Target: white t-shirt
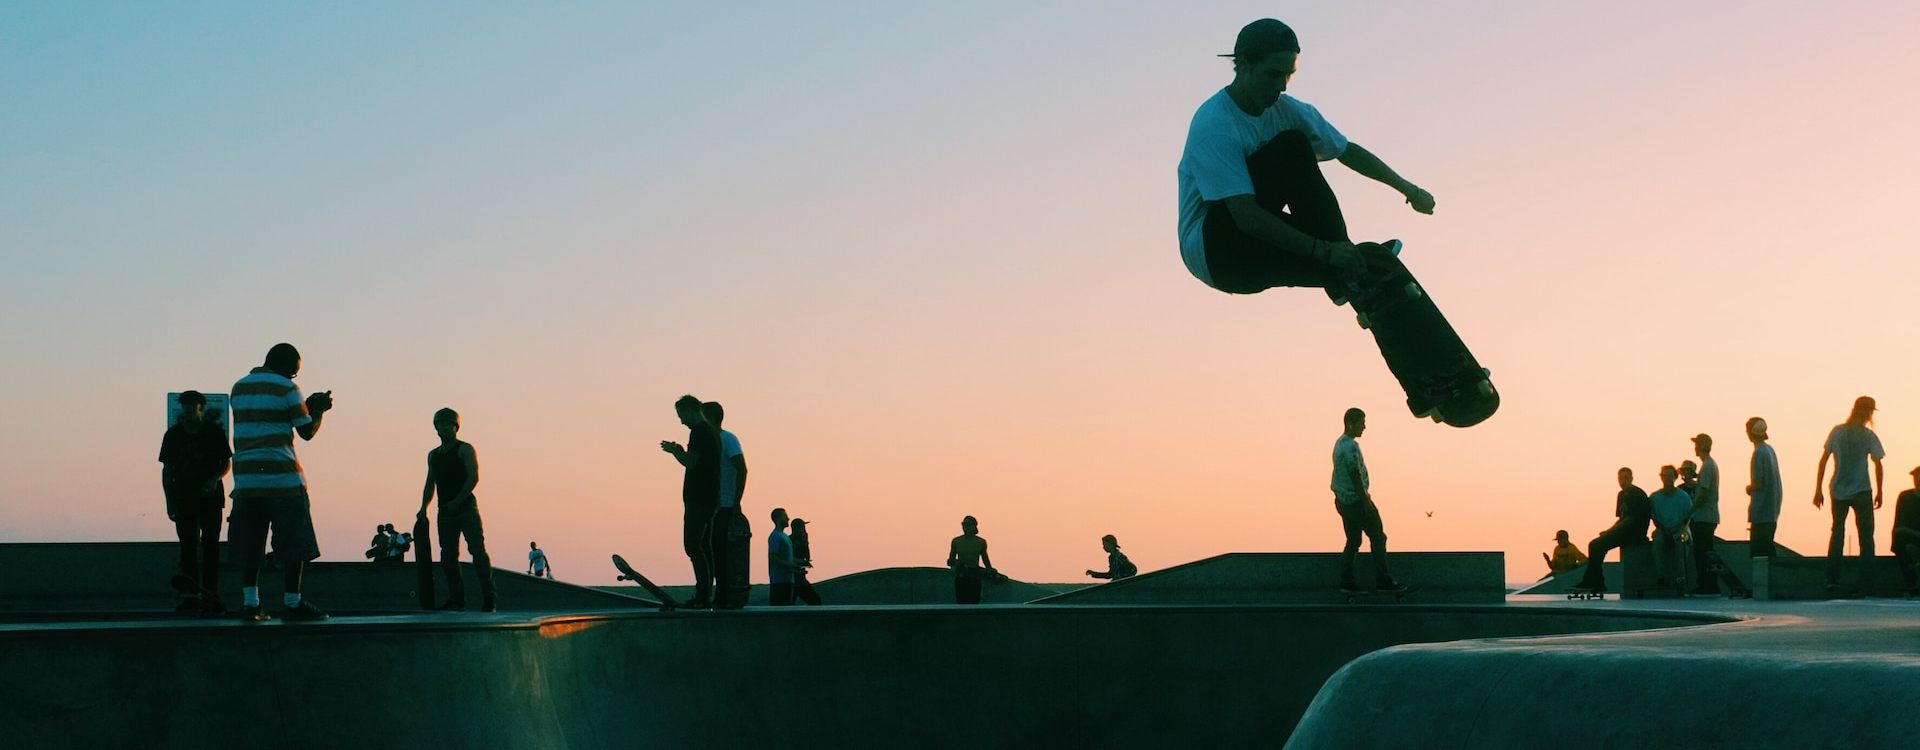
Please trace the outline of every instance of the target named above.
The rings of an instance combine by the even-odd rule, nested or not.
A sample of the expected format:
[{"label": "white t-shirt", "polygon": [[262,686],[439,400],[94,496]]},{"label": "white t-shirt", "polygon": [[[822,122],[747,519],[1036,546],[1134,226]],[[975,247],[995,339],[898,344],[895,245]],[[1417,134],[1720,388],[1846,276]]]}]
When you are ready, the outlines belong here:
[{"label": "white t-shirt", "polygon": [[1695,522],[1716,524],[1720,522],[1719,505],[1719,491],[1720,481],[1717,463],[1711,456],[1703,459],[1694,495],[1695,509],[1692,517]]},{"label": "white t-shirt", "polygon": [[544,570],[547,565],[546,558],[543,551],[536,549],[529,551],[528,555],[531,569],[537,571]]},{"label": "white t-shirt", "polygon": [[729,431],[721,430],[720,494],[719,507],[726,508],[738,506],[736,470],[732,459],[743,455],[741,444],[737,437]]},{"label": "white t-shirt", "polygon": [[1834,454],[1834,472],[1830,485],[1830,498],[1836,502],[1844,498],[1871,493],[1873,488],[1869,480],[1868,457],[1883,459],[1885,455],[1883,447],[1875,434],[1868,427],[1843,424],[1837,426],[1831,431],[1825,444],[1825,450]]},{"label": "white t-shirt", "polygon": [[[1368,489],[1369,479],[1363,457],[1355,439],[1344,433],[1336,442],[1333,453],[1332,488],[1337,506],[1350,506],[1360,501]],[[1355,486],[1353,478],[1357,473],[1359,485]]]},{"label": "white t-shirt", "polygon": [[1210,286],[1214,284],[1205,262],[1203,231],[1208,202],[1255,192],[1245,160],[1280,132],[1299,130],[1307,136],[1317,158],[1324,161],[1340,157],[1349,141],[1312,106],[1285,94],[1259,116],[1250,116],[1240,109],[1224,88],[1201,105],[1191,120],[1188,136],[1178,168],[1179,234],[1182,258],[1191,274]]}]

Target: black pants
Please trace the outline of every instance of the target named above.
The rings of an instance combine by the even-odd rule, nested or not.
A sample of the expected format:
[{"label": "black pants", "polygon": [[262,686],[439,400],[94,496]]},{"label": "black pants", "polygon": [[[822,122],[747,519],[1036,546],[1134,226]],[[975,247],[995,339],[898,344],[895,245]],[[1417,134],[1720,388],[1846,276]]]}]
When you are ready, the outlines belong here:
[{"label": "black pants", "polygon": [[822,605],[822,600],[808,580],[804,571],[796,573],[792,584],[793,596],[802,602],[810,606],[818,606]]},{"label": "black pants", "polygon": [[437,533],[440,553],[440,564],[447,586],[449,604],[464,605],[464,582],[458,563],[460,539],[464,536],[479,578],[483,601],[491,602],[495,596],[490,557],[485,546],[483,526],[476,502],[468,502],[450,512],[443,504],[439,513]]},{"label": "black pants", "polygon": [[716,606],[743,607],[750,588],[747,568],[736,570],[734,555],[738,545],[745,544],[751,533],[747,520],[738,506],[718,508],[709,523],[708,538],[712,573],[715,583],[714,602]]},{"label": "black pants", "polygon": [[1351,505],[1335,505],[1342,521],[1346,541],[1343,549],[1340,585],[1350,587],[1356,585],[1356,559],[1362,533],[1366,535],[1370,544],[1376,583],[1384,583],[1391,580],[1387,560],[1386,538],[1377,508],[1370,500],[1363,500]]},{"label": "black pants", "polygon": [[686,505],[683,517],[683,548],[690,561],[694,576],[695,586],[694,602],[711,604],[714,579],[712,560],[713,554],[711,532],[716,509],[711,506]]},{"label": "black pants", "polygon": [[1774,535],[1777,529],[1777,522],[1751,522],[1750,527],[1750,557],[1773,557],[1775,553]]},{"label": "black pants", "polygon": [[1894,556],[1899,561],[1905,589],[1912,592],[1920,583],[1920,535],[1903,533],[1896,531],[1892,539]]},{"label": "black pants", "polygon": [[795,573],[793,581],[786,583],[769,583],[769,603],[774,606],[787,606],[794,605],[797,599],[811,606],[819,606],[823,602],[803,574]]},{"label": "black pants", "polygon": [[1710,557],[1713,553],[1714,537],[1718,522],[1696,522],[1689,523],[1689,528],[1692,539],[1694,570],[1698,583],[1694,590],[1703,593],[1717,593],[1719,575],[1710,571],[1711,563]]},{"label": "black pants", "polygon": [[982,572],[976,568],[962,568],[957,571],[954,585],[955,595],[956,604],[979,604],[981,600]]},{"label": "black pants", "polygon": [[169,503],[179,545],[179,574],[195,581],[203,590],[218,592],[219,544],[224,504],[218,494],[210,498],[204,497],[183,500],[177,503]]},{"label": "black pants", "polygon": [[1863,590],[1868,587],[1873,556],[1874,510],[1872,506],[1872,493],[1866,492],[1848,496],[1831,498],[1830,506],[1832,518],[1826,570],[1826,581],[1831,585],[1839,585],[1841,576],[1841,567],[1844,551],[1847,515],[1850,511],[1854,514],[1860,551],[1855,574],[1856,584]]},{"label": "black pants", "polygon": [[1604,586],[1603,564],[1606,554],[1611,551],[1628,545],[1647,541],[1643,535],[1617,525],[1602,533],[1590,542],[1588,549],[1589,564],[1579,586],[1586,588],[1599,588]]}]

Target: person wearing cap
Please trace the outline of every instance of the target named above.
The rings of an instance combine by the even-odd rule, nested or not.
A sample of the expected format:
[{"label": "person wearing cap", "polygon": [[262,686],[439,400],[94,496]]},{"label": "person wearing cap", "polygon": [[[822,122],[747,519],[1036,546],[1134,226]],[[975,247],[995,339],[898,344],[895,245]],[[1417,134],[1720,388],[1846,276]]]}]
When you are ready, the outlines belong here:
[{"label": "person wearing cap", "polygon": [[[1834,592],[1841,590],[1841,561],[1844,556],[1846,519],[1849,512],[1854,513],[1860,551],[1856,569],[1855,585],[1860,592],[1868,588],[1873,554],[1874,511],[1882,507],[1884,480],[1883,466],[1884,450],[1877,436],[1870,428],[1876,404],[1873,398],[1861,395],[1855,402],[1846,421],[1830,430],[1818,467],[1813,505],[1820,509],[1826,501],[1821,489],[1829,459],[1834,461],[1834,474],[1829,489],[1832,496],[1831,525],[1826,568],[1827,590]],[[1875,479],[1870,487],[1867,482],[1867,465],[1870,458]]]},{"label": "person wearing cap", "polygon": [[1117,539],[1114,535],[1109,534],[1102,537],[1102,547],[1108,554],[1108,569],[1104,571],[1087,570],[1085,574],[1095,579],[1118,580],[1132,577],[1138,573],[1137,568],[1120,549]]},{"label": "person wearing cap", "polygon": [[818,606],[822,604],[822,600],[808,579],[808,569],[813,565],[810,545],[809,522],[804,519],[795,518],[790,521],[789,535],[793,550],[793,557],[801,564],[802,568],[794,572],[793,591],[794,598],[811,606]]},{"label": "person wearing cap", "polygon": [[1555,546],[1551,554],[1542,552],[1543,558],[1547,563],[1553,576],[1575,569],[1586,563],[1588,558],[1578,547],[1570,542],[1569,533],[1565,530],[1558,530],[1554,538]]},{"label": "person wearing cap", "polygon": [[1750,480],[1745,492],[1749,496],[1750,558],[1771,558],[1774,553],[1774,539],[1783,498],[1783,490],[1777,456],[1772,446],[1768,442],[1768,426],[1764,419],[1756,416],[1746,421],[1745,430],[1754,447],[1750,463]]},{"label": "person wearing cap", "polygon": [[1719,505],[1719,473],[1717,463],[1711,455],[1712,437],[1701,432],[1692,438],[1695,454],[1700,460],[1700,467],[1696,480],[1688,490],[1692,501],[1692,511],[1689,522],[1689,534],[1692,540],[1694,568],[1699,581],[1692,593],[1702,595],[1719,595],[1719,576],[1709,572],[1722,567],[1714,549],[1715,537],[1720,520]]},{"label": "person wearing cap", "polygon": [[260,599],[258,578],[269,541],[284,578],[282,619],[301,621],[325,620],[328,616],[301,593],[305,563],[320,557],[304,472],[294,451],[294,435],[311,442],[334,405],[330,390],[304,396],[294,381],[303,365],[300,352],[288,342],[271,346],[263,363],[234,384],[229,402],[233,412],[233,507],[228,520],[228,549],[232,563],[241,568],[243,577],[241,617],[256,621],[268,619]]},{"label": "person wearing cap", "polygon": [[1417,212],[1432,213],[1434,196],[1399,175],[1374,154],[1349,139],[1312,106],[1286,93],[1301,50],[1296,34],[1285,23],[1269,18],[1248,23],[1239,33],[1231,54],[1234,80],[1199,106],[1192,119],[1178,169],[1179,235],[1182,260],[1192,275],[1216,290],[1245,295],[1280,286],[1323,287],[1337,301],[1345,299],[1345,286],[1370,268],[1386,270],[1397,264],[1398,241],[1354,244],[1339,205],[1318,164],[1335,159],[1361,175],[1393,187]]},{"label": "person wearing cap", "polygon": [[1891,550],[1898,562],[1903,578],[1903,587],[1907,597],[1920,596],[1920,466],[1910,472],[1914,479],[1914,488],[1902,492],[1897,498],[1891,537]]},{"label": "person wearing cap", "polygon": [[174,524],[179,547],[179,575],[189,580],[198,591],[193,594],[181,593],[180,609],[197,609],[201,614],[214,615],[226,612],[218,596],[219,542],[225,501],[223,479],[230,469],[232,452],[223,430],[205,416],[206,399],[199,391],[187,390],[177,396],[179,411],[176,421],[165,430],[158,459],[163,465],[162,482],[168,518]]}]

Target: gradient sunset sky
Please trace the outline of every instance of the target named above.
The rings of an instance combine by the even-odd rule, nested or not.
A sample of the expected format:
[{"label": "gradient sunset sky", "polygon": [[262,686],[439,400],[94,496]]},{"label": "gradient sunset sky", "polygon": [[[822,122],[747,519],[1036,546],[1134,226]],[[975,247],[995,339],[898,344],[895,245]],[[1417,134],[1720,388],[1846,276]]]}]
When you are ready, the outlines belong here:
[{"label": "gradient sunset sky", "polygon": [[[170,540],[155,460],[169,390],[224,392],[279,340],[304,352],[303,389],[333,391],[337,405],[315,441],[300,444],[326,561],[358,560],[375,524],[410,522],[438,407],[458,408],[483,469],[477,492],[497,565],[522,569],[528,540],[547,549],[561,580],[610,585],[615,551],[663,584],[691,581],[678,541],[680,468],[656,444],[685,438],[670,405],[682,392],[725,403],[752,468],[746,503],[758,537],[775,505],[814,522],[815,579],[883,566],[940,565],[962,515],[977,515],[999,569],[1021,580],[1082,580],[1111,532],[1145,571],[1229,551],[1338,549],[1328,458],[1347,406],[1372,413],[1363,446],[1393,550],[1505,550],[1510,581],[1536,579],[1557,528],[1583,542],[1612,521],[1615,468],[1632,466],[1650,490],[1700,431],[1719,440],[1724,538],[1745,538],[1746,417],[1769,419],[1788,489],[1778,540],[1803,553],[1822,554],[1828,520],[1810,504],[1821,440],[1859,394],[1878,397],[1890,503],[1920,459],[1916,198],[1920,10],[1912,2],[1328,3],[530,3],[122,4],[27,2],[0,5],[0,388],[0,541]],[[1465,431],[1412,418],[1368,334],[1318,292],[1216,293],[1188,275],[1176,249],[1175,168],[1192,111],[1232,78],[1227,53],[1241,24],[1268,15],[1293,24],[1305,47],[1291,91],[1439,200],[1435,216],[1416,215],[1390,190],[1328,163],[1356,239],[1405,239],[1407,261],[1495,377],[1506,401],[1493,420]]]}]

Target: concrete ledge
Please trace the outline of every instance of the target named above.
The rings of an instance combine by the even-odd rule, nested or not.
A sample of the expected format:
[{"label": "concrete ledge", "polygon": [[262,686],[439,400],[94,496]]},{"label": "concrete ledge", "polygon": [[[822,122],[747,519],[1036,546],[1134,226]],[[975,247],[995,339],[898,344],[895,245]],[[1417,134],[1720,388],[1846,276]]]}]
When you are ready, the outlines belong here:
[{"label": "concrete ledge", "polygon": [[[1340,604],[1346,600],[1337,590],[1342,556],[1337,553],[1229,553],[1037,600],[1035,604]],[[1504,554],[1499,552],[1406,552],[1389,554],[1388,564],[1394,576],[1414,588],[1407,601],[1420,604],[1475,603],[1499,603],[1505,599]],[[1372,562],[1363,551],[1356,563],[1360,580],[1371,581]]]}]

